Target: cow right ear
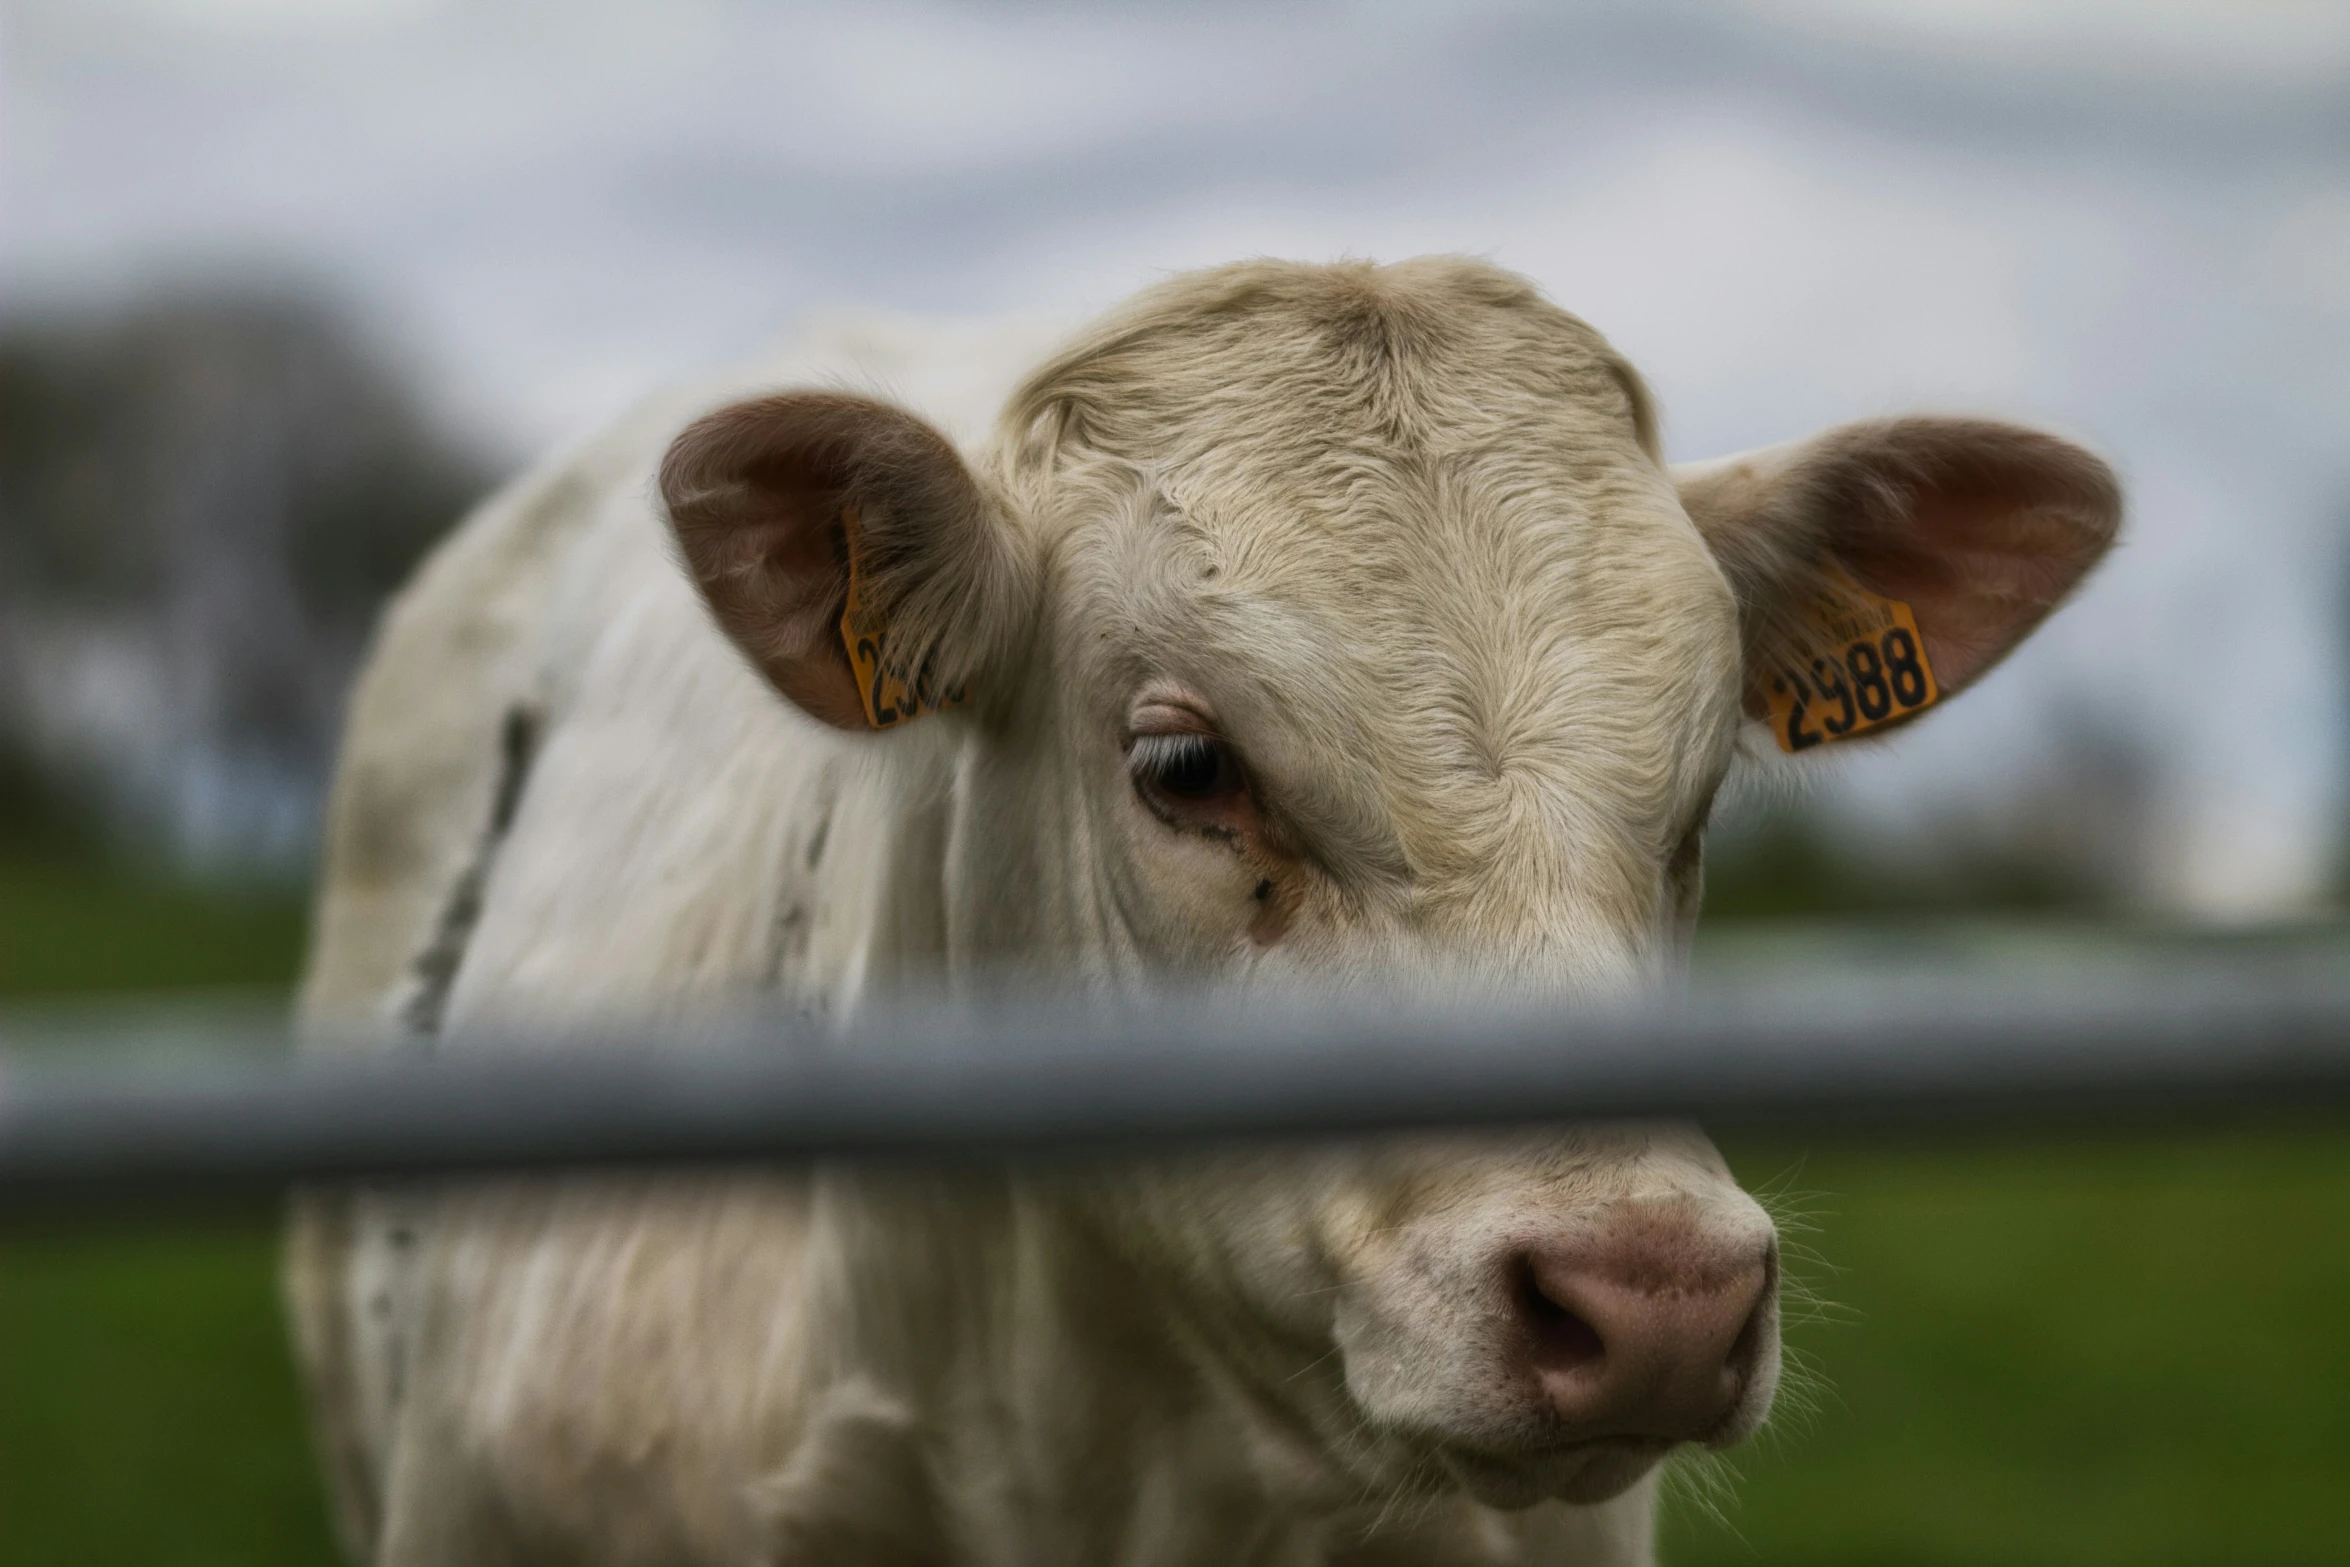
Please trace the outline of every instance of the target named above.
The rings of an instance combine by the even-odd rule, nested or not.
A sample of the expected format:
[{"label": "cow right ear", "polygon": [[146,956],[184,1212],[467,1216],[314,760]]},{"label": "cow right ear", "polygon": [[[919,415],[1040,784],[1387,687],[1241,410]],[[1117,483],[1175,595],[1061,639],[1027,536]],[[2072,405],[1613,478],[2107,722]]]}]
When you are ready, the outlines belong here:
[{"label": "cow right ear", "polygon": [[662,462],[658,487],[685,565],[721,628],[781,693],[813,718],[846,730],[882,729],[975,698],[1030,618],[1035,574],[1023,542],[946,437],[912,414],[877,400],[837,393],[788,392],[732,404],[699,419],[675,439]]},{"label": "cow right ear", "polygon": [[1987,673],[2069,595],[2114,542],[2121,513],[2120,491],[2107,464],[2077,446],[2039,431],[1993,421],[1922,417],[1853,423],[1794,444],[1673,470],[1681,500],[1718,560],[1739,602],[1744,643],[1746,712],[1768,722],[1785,751],[1875,734],[1916,716]]}]

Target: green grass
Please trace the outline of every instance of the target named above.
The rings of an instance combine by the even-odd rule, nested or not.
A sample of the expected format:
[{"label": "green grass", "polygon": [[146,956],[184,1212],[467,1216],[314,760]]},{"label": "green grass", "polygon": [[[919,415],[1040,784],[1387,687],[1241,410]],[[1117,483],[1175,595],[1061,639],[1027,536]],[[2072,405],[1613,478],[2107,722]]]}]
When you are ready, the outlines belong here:
[{"label": "green grass", "polygon": [[1732,1148],[1733,1163],[1751,1186],[1782,1184],[1816,1230],[1797,1237],[1817,1259],[1796,1267],[1830,1307],[1788,1335],[1814,1380],[1811,1414],[1793,1413],[1735,1464],[1744,1475],[1719,1521],[1686,1504],[1672,1514],[1669,1560],[1690,1567],[1719,1563],[1926,1564],[2298,1564],[2350,1560],[2350,1149],[2340,1133],[2298,1132],[2040,1146],[2021,1144]]},{"label": "green grass", "polygon": [[0,997],[290,983],[298,961],[305,921],[301,898],[280,888],[226,894],[138,876],[60,856],[0,858]]},{"label": "green grass", "polygon": [[[2042,1145],[1956,1141],[1731,1148],[1739,1173],[1808,1218],[1806,1279],[1835,1309],[1791,1329],[1816,1404],[1739,1455],[1717,1519],[1684,1497],[1669,1512],[1667,1560],[1681,1567],[1780,1563],[1810,1567],[2086,1567],[2221,1563],[2269,1567],[2350,1559],[2350,1136],[2302,1131]],[[187,1231],[0,1232],[0,1567],[132,1563],[145,1567],[321,1567],[333,1561],[276,1307],[273,1237],[258,1224]],[[0,860],[0,995],[232,982],[285,983],[296,964],[300,924],[290,903],[228,899]]]},{"label": "green grass", "polygon": [[[100,1227],[84,1233],[0,1230],[0,1567],[126,1564],[154,1567],[325,1567],[336,1560],[301,1418],[275,1291],[273,1225],[256,1222],[172,1234]],[[304,922],[299,896],[289,891],[223,894],[141,877],[57,835],[0,852],[0,999],[52,1001],[81,994],[220,986],[288,986],[298,967]]]},{"label": "green grass", "polygon": [[10,1236],[0,1247],[0,1561],[12,1567],[118,1563],[162,1567],[323,1567],[336,1561],[303,1427],[274,1291],[274,1236],[259,1227],[167,1235]]}]

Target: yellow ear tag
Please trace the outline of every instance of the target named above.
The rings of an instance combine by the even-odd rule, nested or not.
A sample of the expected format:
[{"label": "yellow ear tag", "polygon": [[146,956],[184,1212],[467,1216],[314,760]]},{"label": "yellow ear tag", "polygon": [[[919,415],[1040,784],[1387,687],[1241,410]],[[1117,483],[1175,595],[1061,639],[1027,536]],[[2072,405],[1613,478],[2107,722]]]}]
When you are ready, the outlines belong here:
[{"label": "yellow ear tag", "polygon": [[1768,698],[1771,727],[1782,751],[1794,754],[1824,743],[1853,738],[1908,718],[1937,702],[1942,694],[1927,658],[1914,614],[1908,604],[1881,597],[1831,566],[1824,570],[1819,593],[1801,614],[1803,633],[1770,674]]},{"label": "yellow ear tag", "polygon": [[876,731],[962,704],[967,694],[960,686],[947,693],[937,692],[926,669],[908,681],[889,655],[889,625],[879,608],[867,602],[861,575],[857,514],[853,506],[844,511],[842,520],[847,544],[849,584],[839,628],[869,722]]}]

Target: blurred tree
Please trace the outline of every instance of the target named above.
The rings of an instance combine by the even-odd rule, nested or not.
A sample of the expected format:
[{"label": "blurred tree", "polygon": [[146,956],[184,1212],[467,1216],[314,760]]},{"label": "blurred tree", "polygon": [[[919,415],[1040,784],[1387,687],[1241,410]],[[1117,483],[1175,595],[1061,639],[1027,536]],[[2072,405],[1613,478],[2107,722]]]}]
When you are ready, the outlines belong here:
[{"label": "blurred tree", "polygon": [[214,864],[299,858],[329,754],[342,693],[379,603],[481,487],[486,465],[436,432],[406,384],[339,314],[313,298],[277,293],[185,292],[155,298],[103,319],[27,318],[0,324],[0,735],[77,789],[94,782],[115,827],[160,827],[184,857]]},{"label": "blurred tree", "polygon": [[1911,811],[1889,815],[1856,809],[1854,797],[1831,786],[1804,793],[1787,787],[1751,789],[1725,802],[1708,831],[1705,911],[1713,921],[1779,917],[1895,918],[2004,913],[2112,915],[2160,905],[2147,872],[2158,860],[2150,845],[2162,830],[2157,763],[2145,742],[2091,710],[2074,709],[2050,729],[2051,742],[2014,773],[2012,799],[1991,809]]},{"label": "blurred tree", "polygon": [[97,824],[78,806],[82,803],[47,777],[23,750],[0,735],[0,861],[72,862],[89,859],[100,845]]},{"label": "blurred tree", "polygon": [[1704,914],[1713,923],[1760,918],[1910,919],[1965,914],[2111,913],[2116,900],[2113,886],[2096,878],[2075,858],[2035,856],[2012,834],[1967,830],[1968,824],[1943,832],[1926,852],[1901,853],[1882,839],[1838,843],[1828,811],[1790,804],[1736,824],[1707,853]]}]

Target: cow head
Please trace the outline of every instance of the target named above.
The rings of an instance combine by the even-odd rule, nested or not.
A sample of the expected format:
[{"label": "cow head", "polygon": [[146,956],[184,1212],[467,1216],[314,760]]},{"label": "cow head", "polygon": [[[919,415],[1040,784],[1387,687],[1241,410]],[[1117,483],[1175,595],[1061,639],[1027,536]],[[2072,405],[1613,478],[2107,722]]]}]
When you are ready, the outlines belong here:
[{"label": "cow head", "polygon": [[[1889,726],[1976,680],[2068,594],[2112,539],[2119,503],[2106,467],[2060,440],[2002,424],[1922,418],[1849,426],[1783,449],[1677,471],[1661,462],[1647,392],[1595,331],[1492,267],[1439,258],[1389,268],[1252,263],[1175,280],[1140,297],[1032,374],[973,463],[909,412],[845,394],[785,393],[719,410],[677,439],[660,482],[685,559],[726,633],[810,717],[919,754],[952,813],[944,868],[951,963],[1055,964],[1095,981],[1419,976],[1612,990],[1672,966],[1697,909],[1702,828],[1741,734],[1768,720],[1794,746]],[[1228,1158],[1126,1179],[1098,1205],[1229,1371],[1363,1474],[1390,1484],[1438,1472],[1494,1503],[1605,1499],[1632,1485],[1676,1442],[1727,1443],[1763,1420],[1777,1379],[1775,1232],[1694,1129],[1603,1126],[1518,1140]]]}]

